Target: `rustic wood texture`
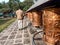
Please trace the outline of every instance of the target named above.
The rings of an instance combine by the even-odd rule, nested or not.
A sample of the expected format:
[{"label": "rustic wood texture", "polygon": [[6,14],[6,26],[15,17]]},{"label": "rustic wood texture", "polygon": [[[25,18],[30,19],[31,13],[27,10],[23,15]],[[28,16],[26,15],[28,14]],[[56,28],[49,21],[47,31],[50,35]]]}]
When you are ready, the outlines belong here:
[{"label": "rustic wood texture", "polygon": [[32,21],[33,26],[42,26],[42,22],[41,13],[39,11],[39,13],[34,11],[32,12],[33,16],[33,23]]},{"label": "rustic wood texture", "polygon": [[27,12],[29,13],[26,13],[28,18],[31,22],[33,21],[33,17],[32,12]]},{"label": "rustic wood texture", "polygon": [[[44,37],[45,41],[47,44],[48,45],[55,45],[56,41],[58,43],[57,41],[60,41],[60,8],[48,8],[50,9],[45,9],[43,12],[43,18],[44,30],[45,34],[44,32]],[[59,43],[58,45],[60,45]]]},{"label": "rustic wood texture", "polygon": [[41,12],[33,11],[31,12],[26,13],[27,17],[32,23],[33,26],[37,26],[42,27],[42,13]]}]

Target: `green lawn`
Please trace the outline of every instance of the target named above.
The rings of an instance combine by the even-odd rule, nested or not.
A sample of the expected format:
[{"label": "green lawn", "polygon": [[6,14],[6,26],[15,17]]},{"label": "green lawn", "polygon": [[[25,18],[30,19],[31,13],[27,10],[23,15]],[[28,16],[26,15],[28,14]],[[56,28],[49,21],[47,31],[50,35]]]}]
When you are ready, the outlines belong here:
[{"label": "green lawn", "polygon": [[16,18],[6,19],[1,19],[0,17],[0,32],[1,32],[6,28],[13,22],[17,19]]}]

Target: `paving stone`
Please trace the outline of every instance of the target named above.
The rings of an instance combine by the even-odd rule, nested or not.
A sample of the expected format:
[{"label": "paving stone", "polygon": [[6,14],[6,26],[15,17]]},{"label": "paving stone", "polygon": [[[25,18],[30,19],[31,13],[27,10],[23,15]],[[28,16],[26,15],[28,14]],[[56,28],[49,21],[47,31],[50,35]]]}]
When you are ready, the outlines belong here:
[{"label": "paving stone", "polygon": [[[3,34],[3,36],[7,36],[11,33],[9,32],[7,32]],[[6,33],[7,33],[7,34],[6,35]]]},{"label": "paving stone", "polygon": [[0,40],[5,40],[9,37],[8,36],[4,36],[0,38]]},{"label": "paving stone", "polygon": [[3,35],[3,33],[0,33],[0,37],[4,36]]},{"label": "paving stone", "polygon": [[19,43],[22,42],[22,39],[17,39],[16,38],[15,43]]},{"label": "paving stone", "polygon": [[19,44],[13,44],[16,45],[24,45],[21,43],[17,43]]},{"label": "paving stone", "polygon": [[5,41],[0,41],[0,45],[4,45]]},{"label": "paving stone", "polygon": [[22,38],[22,37],[21,33],[19,36],[18,34],[16,38]]},{"label": "paving stone", "polygon": [[[24,29],[24,30],[18,30],[18,25],[17,25],[17,22],[12,23],[10,26],[5,29],[5,31],[2,32],[2,34],[0,34],[0,45],[29,45],[30,44],[30,37],[29,37],[29,33],[28,32],[27,29]],[[7,31],[6,30],[7,30]],[[8,37],[9,37],[9,38]],[[8,38],[8,39],[7,39]]]},{"label": "paving stone", "polygon": [[28,31],[26,30],[24,30],[24,33],[28,33]]},{"label": "paving stone", "polygon": [[17,31],[18,27],[16,27],[15,26],[14,31]]},{"label": "paving stone", "polygon": [[11,32],[13,30],[9,29],[8,32]]},{"label": "paving stone", "polygon": [[29,37],[29,34],[24,34],[24,37]]},{"label": "paving stone", "polygon": [[5,45],[13,45],[14,41],[15,40],[8,40]]},{"label": "paving stone", "polygon": [[16,32],[12,32],[11,35],[14,35],[18,32],[14,31]]},{"label": "paving stone", "polygon": [[36,40],[35,43],[37,45],[47,45],[41,40]]},{"label": "paving stone", "polygon": [[37,32],[38,31],[30,29],[30,33],[33,34]]},{"label": "paving stone", "polygon": [[10,28],[10,30],[13,30],[15,28]]},{"label": "paving stone", "polygon": [[17,35],[23,34],[23,31],[19,31],[18,30]]},{"label": "paving stone", "polygon": [[23,30],[19,30],[18,33],[23,33]]},{"label": "paving stone", "polygon": [[17,29],[14,29],[14,31],[17,31]]},{"label": "paving stone", "polygon": [[13,35],[8,38],[10,39],[14,39],[15,37],[15,35]]},{"label": "paving stone", "polygon": [[24,39],[24,44],[29,44],[30,43],[30,39]]}]

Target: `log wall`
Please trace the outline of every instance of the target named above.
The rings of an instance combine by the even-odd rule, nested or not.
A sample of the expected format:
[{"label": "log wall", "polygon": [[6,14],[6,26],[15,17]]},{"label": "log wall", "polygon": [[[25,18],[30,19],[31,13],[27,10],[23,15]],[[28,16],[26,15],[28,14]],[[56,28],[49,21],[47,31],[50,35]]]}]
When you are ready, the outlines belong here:
[{"label": "log wall", "polygon": [[27,14],[27,18],[32,22],[33,21],[33,17],[32,12],[27,12],[29,13],[25,13]]},{"label": "log wall", "polygon": [[33,26],[40,26],[41,28],[42,24],[42,16],[41,18],[42,14],[41,12],[34,11],[32,12],[33,16],[33,23],[32,21]]},{"label": "log wall", "polygon": [[32,23],[33,26],[37,26],[42,27],[42,13],[41,12],[33,11],[31,12],[26,13],[28,18]]},{"label": "log wall", "polygon": [[[49,9],[45,9],[43,12],[43,19],[44,31],[44,39],[47,44],[48,45],[56,45],[60,45],[60,44],[59,44],[60,42],[60,9],[58,8],[53,8],[51,9],[50,7]],[[59,40],[59,43],[58,42]],[[57,43],[56,44],[56,42],[57,42]]]}]

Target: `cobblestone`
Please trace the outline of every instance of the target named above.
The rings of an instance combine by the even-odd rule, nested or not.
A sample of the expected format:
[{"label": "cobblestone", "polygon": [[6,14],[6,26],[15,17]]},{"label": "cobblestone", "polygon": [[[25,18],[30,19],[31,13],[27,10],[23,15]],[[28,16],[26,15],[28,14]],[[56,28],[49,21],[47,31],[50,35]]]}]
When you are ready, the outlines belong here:
[{"label": "cobblestone", "polygon": [[[4,30],[0,33],[0,45],[28,45],[26,44],[30,45],[31,41],[30,40],[30,36],[28,30],[24,29],[26,30],[18,30],[17,21],[14,22]],[[28,39],[28,37],[29,37],[29,38]]]},{"label": "cobblestone", "polygon": [[0,45],[4,45],[5,41],[0,40]]},{"label": "cobblestone", "polygon": [[13,45],[14,40],[8,40],[5,45]]},{"label": "cobblestone", "polygon": [[4,36],[0,38],[0,40],[6,40],[8,36]]},{"label": "cobblestone", "polygon": [[28,33],[28,31],[26,30],[24,30],[24,33]]},{"label": "cobblestone", "polygon": [[13,35],[8,38],[10,39],[14,39],[15,37],[15,35]]},{"label": "cobblestone", "polygon": [[24,44],[29,44],[30,43],[30,39],[24,39]]},{"label": "cobblestone", "polygon": [[22,38],[22,35],[17,35],[16,39],[17,38]]},{"label": "cobblestone", "polygon": [[29,37],[29,34],[24,34],[24,37]]},{"label": "cobblestone", "polygon": [[15,43],[19,43],[22,42],[22,39],[17,39],[16,38]]},{"label": "cobblestone", "polygon": [[16,45],[24,45],[21,43],[17,43],[19,44],[13,44]]}]

